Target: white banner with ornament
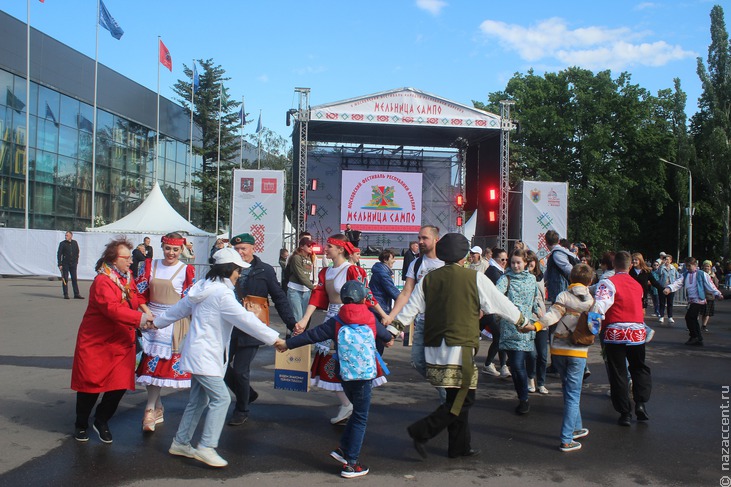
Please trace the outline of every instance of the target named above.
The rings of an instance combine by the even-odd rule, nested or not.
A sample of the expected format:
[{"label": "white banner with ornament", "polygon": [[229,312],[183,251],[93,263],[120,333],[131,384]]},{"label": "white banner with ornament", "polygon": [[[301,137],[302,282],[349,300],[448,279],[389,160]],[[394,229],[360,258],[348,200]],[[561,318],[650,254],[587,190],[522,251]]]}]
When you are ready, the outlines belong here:
[{"label": "white banner with ornament", "polygon": [[255,239],[254,253],[264,262],[276,266],[279,258],[279,253],[283,243],[285,175],[283,171],[268,170],[234,170],[232,193],[231,222],[231,237],[244,233],[250,233]]},{"label": "white banner with ornament", "polygon": [[493,114],[464,105],[458,104],[413,88],[404,88],[338,102],[331,104],[312,107],[310,111],[310,121],[335,121],[342,122],[432,126],[456,126],[500,129],[500,118]]},{"label": "white banner with ornament", "polygon": [[366,171],[342,171],[341,210],[340,229],[344,230],[347,223],[354,229],[363,232],[396,233],[418,233],[421,225],[422,193],[422,173]]},{"label": "white banner with ornament", "polygon": [[567,213],[568,183],[564,182],[523,181],[523,194],[522,239],[528,248],[536,252],[541,262],[547,256],[548,252],[545,240],[545,233],[549,230],[555,230],[562,239],[567,236]]}]

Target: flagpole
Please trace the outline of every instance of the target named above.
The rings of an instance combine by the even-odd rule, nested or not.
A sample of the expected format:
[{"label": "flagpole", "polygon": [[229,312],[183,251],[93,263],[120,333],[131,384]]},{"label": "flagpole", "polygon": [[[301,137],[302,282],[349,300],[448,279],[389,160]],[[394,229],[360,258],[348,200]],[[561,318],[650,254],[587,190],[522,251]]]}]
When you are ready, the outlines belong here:
[{"label": "flagpole", "polygon": [[261,133],[262,129],[261,124],[261,112],[262,110],[260,108],[259,124],[257,136],[258,142],[258,148],[257,165],[257,169],[261,169],[260,165],[261,153]]},{"label": "flagpole", "polygon": [[155,157],[155,165],[153,175],[154,183],[157,183],[157,176],[159,156],[159,126],[160,96],[160,41],[161,37],[158,35],[158,43],[157,66],[157,104],[156,127],[156,134]]},{"label": "flagpole", "polygon": [[240,133],[240,169],[243,169],[243,136],[245,121],[244,96],[242,96],[241,120]]},{"label": "flagpole", "polygon": [[95,53],[94,82],[93,115],[92,138],[92,164],[91,187],[91,228],[95,228],[96,212],[95,192],[96,180],[96,148],[97,126],[97,111],[98,67],[98,50],[99,46],[98,42],[98,38],[100,23],[99,24],[100,8],[100,1],[97,0],[96,32]]},{"label": "flagpole", "polygon": [[190,112],[191,110],[190,119],[190,150],[189,148],[190,158],[188,168],[188,183],[187,187],[188,193],[188,221],[191,221],[191,203],[192,191],[191,184],[192,182],[191,175],[193,163],[193,114],[194,104],[195,82],[195,60],[193,60],[193,69],[191,72],[191,105]]},{"label": "flagpole", "polygon": [[219,206],[220,184],[220,164],[221,142],[221,129],[222,109],[223,87],[222,82],[220,86],[219,107],[218,141],[217,169],[216,192],[216,237],[219,233]]},{"label": "flagpole", "polygon": [[26,127],[25,140],[25,195],[24,207],[25,205],[24,221],[25,229],[29,230],[29,153],[30,123],[30,33],[30,0],[27,0],[27,7],[26,46],[26,106],[25,129]]}]

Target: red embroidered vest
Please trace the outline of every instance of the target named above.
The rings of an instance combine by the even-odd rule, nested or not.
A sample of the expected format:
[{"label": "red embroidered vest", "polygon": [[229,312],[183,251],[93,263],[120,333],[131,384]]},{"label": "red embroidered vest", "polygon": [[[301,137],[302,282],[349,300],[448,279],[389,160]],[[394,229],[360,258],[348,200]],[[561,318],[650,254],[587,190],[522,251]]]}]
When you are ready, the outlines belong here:
[{"label": "red embroidered vest", "polygon": [[613,305],[606,311],[604,322],[608,325],[615,323],[644,323],[644,311],[642,305],[643,290],[641,285],[626,273],[619,273],[609,278],[616,290]]}]

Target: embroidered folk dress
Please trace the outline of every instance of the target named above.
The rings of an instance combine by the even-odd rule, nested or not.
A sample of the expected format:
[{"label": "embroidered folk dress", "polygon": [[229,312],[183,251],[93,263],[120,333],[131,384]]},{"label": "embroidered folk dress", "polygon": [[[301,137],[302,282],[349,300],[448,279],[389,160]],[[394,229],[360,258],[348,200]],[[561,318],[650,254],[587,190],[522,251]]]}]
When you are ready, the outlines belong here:
[{"label": "embroidered folk dress", "polygon": [[[173,326],[143,332],[141,341],[143,352],[137,371],[137,383],[147,385],[177,388],[189,388],[191,375],[181,368],[181,357],[180,350],[191,320],[187,317],[176,322]],[[165,266],[160,259],[151,261],[148,280],[142,281],[141,287],[147,284],[143,297],[147,297],[150,310],[154,316],[158,316],[178,302],[192,285],[193,267],[180,262],[172,266]]]},{"label": "embroidered folk dress", "polygon": [[[367,292],[366,303],[369,307],[375,305],[375,301],[367,285],[367,281],[360,271],[359,267],[353,265],[345,261],[341,266],[321,269],[319,275],[319,281],[312,293],[309,303],[320,309],[327,309],[324,322],[336,316],[342,306],[342,302],[340,298],[340,290],[347,280],[356,280],[364,284]],[[315,354],[311,368],[311,385],[325,390],[336,391],[343,391],[338,371],[339,365],[332,353],[333,342],[331,339],[314,344]],[[386,377],[381,374],[372,381],[373,388],[387,382]]]}]

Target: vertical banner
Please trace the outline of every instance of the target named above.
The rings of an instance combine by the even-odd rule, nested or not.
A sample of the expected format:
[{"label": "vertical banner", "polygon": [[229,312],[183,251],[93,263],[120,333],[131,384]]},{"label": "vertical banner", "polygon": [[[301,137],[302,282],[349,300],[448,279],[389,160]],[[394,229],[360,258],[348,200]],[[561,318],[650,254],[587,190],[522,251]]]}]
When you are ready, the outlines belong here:
[{"label": "vertical banner", "polygon": [[564,182],[523,181],[523,195],[522,238],[528,248],[535,251],[541,261],[547,256],[548,252],[545,240],[545,233],[549,230],[555,230],[561,238],[567,237],[567,211],[568,183]]},{"label": "vertical banner", "polygon": [[234,170],[232,194],[231,227],[231,236],[249,232],[256,240],[254,252],[264,262],[274,266],[278,265],[279,252],[283,245],[283,241],[285,176],[283,171],[267,170]]},{"label": "vertical banner", "polygon": [[342,171],[341,210],[341,230],[345,229],[345,224],[351,224],[353,229],[364,232],[395,233],[418,233],[421,226],[422,192],[422,173],[366,171]]}]

